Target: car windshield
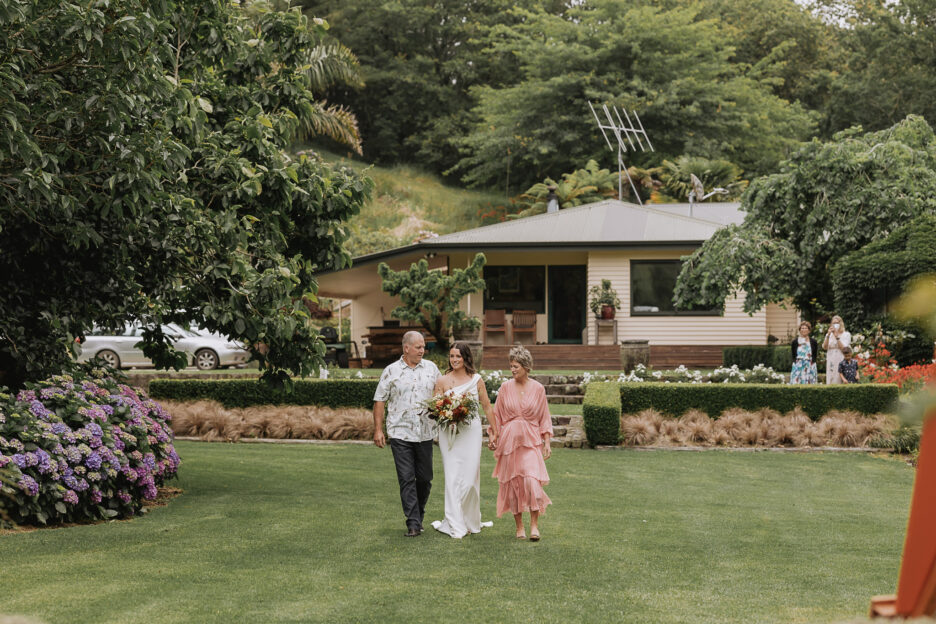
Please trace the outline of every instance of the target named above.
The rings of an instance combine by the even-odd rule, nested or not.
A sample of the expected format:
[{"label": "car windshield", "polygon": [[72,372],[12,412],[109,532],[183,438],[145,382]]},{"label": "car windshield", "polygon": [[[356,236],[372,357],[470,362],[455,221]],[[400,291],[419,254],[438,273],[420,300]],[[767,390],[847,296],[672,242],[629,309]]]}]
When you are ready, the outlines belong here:
[{"label": "car windshield", "polygon": [[188,338],[199,337],[200,334],[194,331],[185,329],[175,323],[162,326],[163,333],[175,335],[181,338]]}]

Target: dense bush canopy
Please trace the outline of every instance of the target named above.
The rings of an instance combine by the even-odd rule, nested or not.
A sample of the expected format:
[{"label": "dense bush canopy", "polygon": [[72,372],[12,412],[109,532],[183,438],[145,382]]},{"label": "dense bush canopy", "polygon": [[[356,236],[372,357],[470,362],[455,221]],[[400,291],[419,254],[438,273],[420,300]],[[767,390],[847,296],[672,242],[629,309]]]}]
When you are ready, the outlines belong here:
[{"label": "dense bush canopy", "polygon": [[316,94],[331,84],[356,80],[354,60],[345,50],[322,41],[327,26],[295,11],[275,11],[263,3],[232,3],[222,0],[121,0],[75,4],[51,0],[0,0],[0,227],[0,372],[6,385],[44,378],[63,369],[75,338],[90,330],[94,322],[114,327],[136,318],[152,329],[144,333],[145,351],[160,366],[182,365],[186,356],[173,350],[159,328],[161,322],[193,322],[247,342],[268,373],[308,373],[320,363],[324,347],[309,324],[302,298],[315,294],[314,271],[346,265],[344,219],[355,213],[369,192],[369,181],[347,169],[335,168],[314,157],[290,157],[285,149],[299,136],[324,133],[357,147],[355,121],[343,109],[326,106]]}]

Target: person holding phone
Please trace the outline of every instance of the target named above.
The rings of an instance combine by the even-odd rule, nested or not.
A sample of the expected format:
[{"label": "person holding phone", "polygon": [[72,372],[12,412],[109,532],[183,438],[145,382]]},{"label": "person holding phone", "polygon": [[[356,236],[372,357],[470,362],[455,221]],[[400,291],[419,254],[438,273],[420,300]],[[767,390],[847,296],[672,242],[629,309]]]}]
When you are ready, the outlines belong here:
[{"label": "person holding phone", "polygon": [[850,333],[845,330],[844,322],[840,316],[836,315],[832,317],[829,329],[821,347],[827,351],[826,360],[826,384],[840,384],[842,381],[839,371],[839,364],[844,360],[843,349],[850,346],[851,337]]}]

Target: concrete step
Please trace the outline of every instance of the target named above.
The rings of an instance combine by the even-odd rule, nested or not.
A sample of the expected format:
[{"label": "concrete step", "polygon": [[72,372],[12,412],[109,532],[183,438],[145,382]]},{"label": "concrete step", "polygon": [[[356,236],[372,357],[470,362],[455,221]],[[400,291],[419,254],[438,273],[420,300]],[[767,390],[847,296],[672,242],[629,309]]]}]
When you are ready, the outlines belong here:
[{"label": "concrete step", "polygon": [[564,425],[568,425],[570,423],[572,416],[556,415],[552,415],[551,421],[554,426]]}]

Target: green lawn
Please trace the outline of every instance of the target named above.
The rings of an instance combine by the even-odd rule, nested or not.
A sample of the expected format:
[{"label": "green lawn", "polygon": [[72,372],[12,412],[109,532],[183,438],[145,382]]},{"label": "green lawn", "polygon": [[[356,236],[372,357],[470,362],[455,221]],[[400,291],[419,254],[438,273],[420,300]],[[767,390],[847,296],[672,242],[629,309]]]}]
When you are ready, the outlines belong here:
[{"label": "green lawn", "polygon": [[[405,538],[390,450],[358,445],[239,445],[181,442],[177,445],[184,462],[178,484],[186,494],[134,521],[0,536],[0,611],[37,617],[49,622],[339,622],[427,621],[830,622],[852,619],[865,613],[871,595],[894,591],[913,473],[904,463],[864,455],[703,452],[555,451],[548,463],[553,482],[547,489],[555,504],[542,521],[543,541],[537,544],[514,540],[512,520],[506,516],[482,533],[457,542],[430,529],[421,538]],[[490,451],[483,451],[482,511],[490,519],[496,495]],[[427,520],[441,517],[444,491],[438,451],[437,472]]]}]

